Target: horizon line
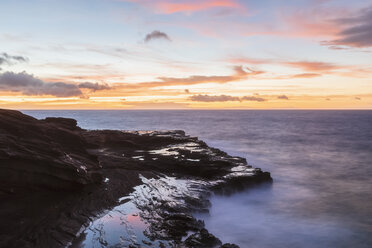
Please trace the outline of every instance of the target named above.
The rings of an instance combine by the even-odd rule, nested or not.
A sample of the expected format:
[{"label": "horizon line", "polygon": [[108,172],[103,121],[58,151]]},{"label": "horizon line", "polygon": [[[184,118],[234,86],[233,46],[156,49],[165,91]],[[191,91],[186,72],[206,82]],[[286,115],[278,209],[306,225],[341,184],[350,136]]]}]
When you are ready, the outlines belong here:
[{"label": "horizon line", "polygon": [[[217,109],[218,108],[208,109],[201,108],[193,109],[188,108],[180,109],[160,109],[162,108],[156,109],[102,109],[16,109],[8,108],[9,109],[7,110],[29,111],[144,111],[142,110],[151,111],[160,111],[158,110],[167,111],[177,111],[175,110],[182,111],[243,111],[241,110],[248,111],[252,110],[255,111],[271,111],[275,110],[279,111],[283,110],[302,111],[310,110],[325,111],[335,110],[350,111],[372,111],[372,108],[297,108],[299,109],[291,108],[284,108],[262,109],[258,108],[244,109],[240,109],[236,108],[232,109],[223,108]],[[0,108],[1,109],[7,109],[7,108]]]}]

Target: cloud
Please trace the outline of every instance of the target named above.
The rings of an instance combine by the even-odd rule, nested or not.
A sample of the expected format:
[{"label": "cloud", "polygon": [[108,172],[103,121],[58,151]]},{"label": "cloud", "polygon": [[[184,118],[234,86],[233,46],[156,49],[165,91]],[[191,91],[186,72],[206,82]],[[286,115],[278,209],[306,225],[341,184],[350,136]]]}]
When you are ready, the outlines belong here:
[{"label": "cloud", "polygon": [[289,100],[288,96],[284,95],[281,95],[276,98],[284,100]]},{"label": "cloud", "polygon": [[330,74],[343,76],[356,77],[361,77],[370,76],[371,70],[370,68],[361,65],[357,66],[349,65],[344,65],[332,63],[325,62],[303,61],[297,61],[295,62],[286,62],[282,63],[282,64],[296,68],[298,68],[308,73],[305,73],[292,75],[291,78],[311,78],[318,77],[324,75]]},{"label": "cloud", "polygon": [[[11,65],[18,62],[26,62],[29,60],[25,57],[21,56],[13,56],[6,53],[0,53],[0,66],[4,64]],[[1,67],[0,69],[1,71]]]},{"label": "cloud", "polygon": [[171,14],[180,12],[185,13],[191,13],[210,9],[215,8],[243,8],[236,0],[161,0],[157,1],[151,0],[121,0],[124,1],[131,2],[135,2],[140,4],[150,9],[160,13],[167,14]]},{"label": "cloud", "polygon": [[[243,57],[237,57],[235,58],[229,58],[228,61],[232,63],[244,64],[265,65],[280,65],[300,69],[307,72],[327,72],[339,69],[342,69],[346,67],[334,63],[315,61],[289,61],[277,59],[262,59]],[[314,74],[313,75],[307,74],[298,74],[299,77],[304,76],[319,76]]]},{"label": "cloud", "polygon": [[253,101],[262,102],[267,100],[265,99],[260,97],[252,96],[245,96],[241,98],[241,101]]},{"label": "cloud", "polygon": [[298,61],[294,62],[284,62],[281,64],[301,69],[305,71],[318,72],[324,72],[331,71],[337,69],[341,68],[340,67],[332,63],[311,61]]},{"label": "cloud", "polygon": [[57,97],[71,97],[76,96],[88,98],[82,94],[84,93],[80,89],[89,89],[93,91],[108,89],[110,88],[108,85],[88,82],[82,83],[78,85],[70,83],[60,82],[46,82],[42,80],[37,78],[32,75],[25,72],[18,73],[10,72],[5,72],[0,74],[0,90],[5,91],[18,92],[24,95],[31,95],[36,96],[45,95],[49,95]]},{"label": "cloud", "polygon": [[335,47],[342,46],[362,48],[363,47],[372,47],[372,7],[368,7],[360,10],[360,12],[352,17],[346,18],[339,18],[334,22],[342,28],[338,33],[336,39],[329,41],[325,41],[321,43],[324,45],[329,45]]},{"label": "cloud", "polygon": [[255,65],[270,64],[275,62],[275,60],[269,59],[254,58],[242,57],[234,57],[232,58],[228,58],[228,62],[236,64],[246,64]]},{"label": "cloud", "polygon": [[298,6],[287,10],[280,13],[280,18],[282,18],[277,21],[280,23],[279,27],[284,27],[284,29],[279,29],[275,34],[275,31],[273,35],[285,36],[290,37],[302,37],[314,39],[315,38],[327,38],[325,39],[333,38],[335,34],[339,29],[338,24],[329,20],[345,15],[346,10],[342,7],[334,6],[331,8],[317,4],[313,2],[308,6],[300,8]]},{"label": "cloud", "polygon": [[275,75],[275,74],[270,77],[263,78],[265,79],[302,79],[320,77],[324,75],[336,75],[344,77],[370,77],[372,71],[370,67],[365,65],[350,65],[329,62],[313,61],[299,60],[301,61],[289,61],[278,59],[259,59],[243,57],[237,57],[235,58],[228,58],[227,61],[231,63],[249,64],[264,65],[276,65],[299,69],[302,73],[293,74]]},{"label": "cloud", "polygon": [[281,75],[272,77],[269,79],[277,79],[281,80],[286,79],[303,79],[310,78],[321,77],[322,75],[323,74],[315,73],[299,73],[301,74],[297,74]]},{"label": "cloud", "polygon": [[25,95],[50,95],[58,97],[62,97],[81,96],[82,92],[76,85],[60,82],[47,83],[25,72],[18,73],[8,72],[0,74],[0,90],[19,92]]},{"label": "cloud", "polygon": [[200,94],[198,95],[194,95],[189,98],[189,100],[193,101],[202,102],[218,102],[237,101],[253,101],[262,102],[266,100],[264,98],[252,96],[236,97],[228,95],[204,95]]},{"label": "cloud", "polygon": [[189,98],[191,101],[206,102],[218,102],[235,101],[240,101],[240,99],[239,97],[235,97],[227,95],[212,96],[208,95],[204,95],[198,94],[200,95],[194,95]]},{"label": "cloud", "polygon": [[361,100],[361,98],[359,97],[355,97],[355,100]]},{"label": "cloud", "polygon": [[78,84],[78,86],[79,88],[88,89],[92,90],[93,92],[101,90],[107,90],[112,88],[109,85],[105,84],[93,83],[89,82],[86,82]]},{"label": "cloud", "polygon": [[144,40],[146,43],[156,39],[161,39],[171,41],[171,40],[167,34],[163,32],[156,30],[152,32],[148,34],[147,34]]},{"label": "cloud", "polygon": [[291,76],[291,78],[311,78],[318,77],[322,76],[322,74],[314,73],[302,73],[300,74],[296,74]]},{"label": "cloud", "polygon": [[237,57],[235,58],[228,58],[227,61],[233,63],[237,63],[263,65],[277,65],[292,68],[298,69],[301,73],[291,74],[278,75],[272,74],[274,75],[266,74],[269,76],[263,79],[308,79],[318,77],[325,75],[336,75],[344,77],[370,77],[372,71],[371,68],[365,65],[358,65],[342,64],[330,62],[300,60],[296,61],[290,61],[282,59],[259,59],[244,57]]},{"label": "cloud", "polygon": [[264,73],[263,71],[257,71],[241,66],[235,66],[234,69],[234,74],[227,76],[202,76],[196,75],[183,78],[161,77],[158,78],[165,84],[183,84],[188,85],[188,84],[213,83],[224,83],[246,79],[247,77]]},{"label": "cloud", "polygon": [[221,84],[248,79],[249,78],[264,73],[263,71],[259,71],[253,70],[249,68],[241,66],[234,66],[234,72],[232,75],[222,76],[208,76],[194,75],[187,77],[180,78],[166,77],[158,77],[159,81],[145,82],[133,84],[121,84],[121,87],[127,89],[142,89],[160,87],[164,86],[187,85],[191,85],[207,83],[216,83]]}]

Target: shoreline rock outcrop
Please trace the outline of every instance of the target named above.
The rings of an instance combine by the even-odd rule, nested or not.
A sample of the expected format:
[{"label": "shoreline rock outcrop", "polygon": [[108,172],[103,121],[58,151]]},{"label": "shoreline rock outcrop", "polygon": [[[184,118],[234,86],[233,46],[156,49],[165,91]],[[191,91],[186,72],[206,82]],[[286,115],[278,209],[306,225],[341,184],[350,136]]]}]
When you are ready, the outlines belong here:
[{"label": "shoreline rock outcrop", "polygon": [[[133,192],[133,187],[143,184],[143,179],[169,177],[198,181],[199,192],[206,193],[210,191],[225,193],[243,189],[252,184],[272,181],[270,174],[249,166],[244,158],[230,156],[221,150],[209,147],[206,143],[194,137],[187,136],[183,131],[160,131],[130,132],[115,130],[84,130],[77,126],[76,120],[65,118],[47,118],[41,121],[17,111],[0,109],[0,219],[0,247],[65,247],[73,241],[76,243],[87,224],[104,211],[118,205],[118,199]],[[146,199],[144,205],[138,204],[138,209],[145,208],[147,212],[156,211],[160,217],[153,219],[145,214],[141,217],[147,219],[151,226],[148,236],[157,239],[157,233],[162,233],[162,239],[171,240],[180,247],[196,247],[196,243],[203,247],[212,247],[223,245],[217,238],[207,232],[204,226],[191,215],[189,210],[204,210],[208,208],[208,197],[195,198],[186,194],[181,196],[185,199],[180,204],[167,202],[159,196]],[[185,241],[181,239],[190,231],[194,231]]]}]

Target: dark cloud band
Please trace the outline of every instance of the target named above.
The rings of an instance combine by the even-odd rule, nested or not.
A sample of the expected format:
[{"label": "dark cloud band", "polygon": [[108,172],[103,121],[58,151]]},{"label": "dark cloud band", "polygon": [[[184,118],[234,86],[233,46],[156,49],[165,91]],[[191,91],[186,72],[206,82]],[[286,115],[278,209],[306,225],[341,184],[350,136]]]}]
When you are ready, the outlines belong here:
[{"label": "dark cloud band", "polygon": [[77,96],[82,97],[83,95],[82,88],[89,89],[94,91],[107,89],[111,88],[108,85],[88,82],[82,83],[78,85],[70,83],[60,82],[45,82],[42,80],[37,78],[32,75],[25,72],[18,73],[10,72],[5,72],[0,74],[0,90],[5,91],[18,92],[25,95],[49,95],[57,97],[72,97]]},{"label": "dark cloud band", "polygon": [[94,83],[88,82],[83,82],[85,83],[81,83],[77,86],[80,88],[87,89],[89,89],[93,91],[106,90],[111,89],[111,87],[109,85],[105,84]]}]

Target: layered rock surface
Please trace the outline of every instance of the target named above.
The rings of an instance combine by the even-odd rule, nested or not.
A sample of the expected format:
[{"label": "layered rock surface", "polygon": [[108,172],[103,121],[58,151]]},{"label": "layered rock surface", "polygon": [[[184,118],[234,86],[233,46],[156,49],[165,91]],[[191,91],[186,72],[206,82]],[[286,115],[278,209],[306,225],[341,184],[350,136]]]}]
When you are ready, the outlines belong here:
[{"label": "layered rock surface", "polygon": [[[39,120],[16,111],[0,110],[0,219],[0,247],[65,247],[73,241],[72,246],[79,247],[82,232],[94,218],[118,205],[119,199],[132,193],[131,201],[141,210],[140,217],[150,223],[145,235],[151,240],[167,240],[171,246],[188,247],[218,247],[223,244],[204,228],[204,224],[193,217],[191,211],[208,211],[208,192],[228,193],[234,190],[244,189],[248,185],[261,182],[271,181],[270,174],[249,166],[243,158],[233,157],[220,150],[211,147],[194,137],[187,136],[183,131],[128,132],[115,130],[85,130],[78,127],[75,120],[63,118],[49,118]],[[145,242],[141,245],[133,243],[132,247],[152,247]],[[172,184],[173,180],[181,180],[186,184],[180,183]]]}]

